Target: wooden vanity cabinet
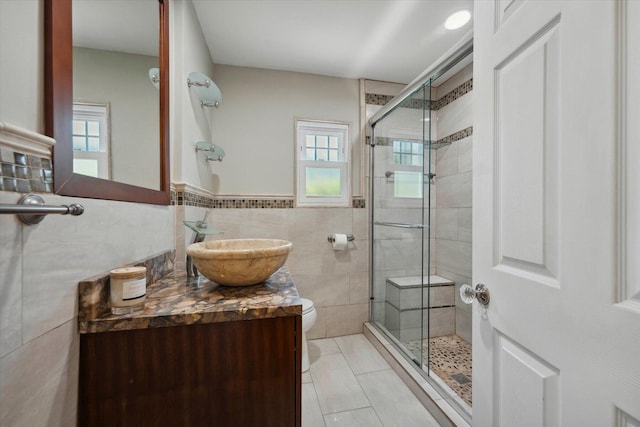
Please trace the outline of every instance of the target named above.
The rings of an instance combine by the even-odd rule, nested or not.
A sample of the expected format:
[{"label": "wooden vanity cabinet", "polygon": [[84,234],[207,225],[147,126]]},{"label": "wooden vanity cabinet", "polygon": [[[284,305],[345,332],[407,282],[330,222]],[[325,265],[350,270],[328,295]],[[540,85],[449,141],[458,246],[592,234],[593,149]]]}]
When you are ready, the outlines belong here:
[{"label": "wooden vanity cabinet", "polygon": [[78,410],[78,426],[118,426],[122,427],[161,426],[262,426],[281,426],[288,427],[301,425],[301,315],[283,317],[108,332],[82,334],[80,340],[80,376]]}]

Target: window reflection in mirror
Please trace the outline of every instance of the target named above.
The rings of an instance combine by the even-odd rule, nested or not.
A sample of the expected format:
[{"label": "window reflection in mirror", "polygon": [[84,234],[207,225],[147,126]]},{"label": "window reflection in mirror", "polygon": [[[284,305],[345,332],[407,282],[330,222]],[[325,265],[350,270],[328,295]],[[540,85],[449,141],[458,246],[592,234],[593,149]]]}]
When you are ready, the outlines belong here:
[{"label": "window reflection in mirror", "polygon": [[159,25],[157,0],[116,1],[110,0],[73,0],[73,99],[74,103],[73,144],[74,153],[73,172],[157,190],[160,188],[160,166],[156,160],[160,157],[159,91],[149,77],[149,70],[158,67],[158,37]]}]

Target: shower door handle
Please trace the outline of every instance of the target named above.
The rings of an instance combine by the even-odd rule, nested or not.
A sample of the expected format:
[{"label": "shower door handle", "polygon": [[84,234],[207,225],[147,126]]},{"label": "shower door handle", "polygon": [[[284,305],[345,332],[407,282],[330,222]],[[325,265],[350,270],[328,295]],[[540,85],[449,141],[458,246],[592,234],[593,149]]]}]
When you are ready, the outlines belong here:
[{"label": "shower door handle", "polygon": [[484,284],[480,283],[476,285],[475,291],[470,285],[463,284],[460,289],[460,296],[462,300],[465,304],[471,304],[475,297],[482,306],[487,307],[490,301],[490,296],[488,288]]}]

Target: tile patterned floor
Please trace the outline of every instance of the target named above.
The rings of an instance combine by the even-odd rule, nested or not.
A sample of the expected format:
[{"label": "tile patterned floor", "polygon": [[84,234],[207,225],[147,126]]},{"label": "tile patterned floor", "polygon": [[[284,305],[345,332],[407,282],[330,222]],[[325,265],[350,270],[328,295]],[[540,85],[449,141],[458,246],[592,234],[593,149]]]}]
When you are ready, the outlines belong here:
[{"label": "tile patterned floor", "polygon": [[[428,353],[427,345],[429,342],[431,346],[430,353],[430,367],[433,372],[462,398],[465,402],[471,406],[472,402],[472,345],[455,334],[431,338],[422,340],[423,354],[423,364],[427,364]],[[405,346],[416,355],[420,344],[420,340],[411,341]]]},{"label": "tile patterned floor", "polygon": [[376,427],[399,426],[407,427],[414,426],[419,427],[439,426],[436,421],[389,366],[363,334],[308,341],[311,369],[302,375],[302,427],[344,427],[359,426]]}]

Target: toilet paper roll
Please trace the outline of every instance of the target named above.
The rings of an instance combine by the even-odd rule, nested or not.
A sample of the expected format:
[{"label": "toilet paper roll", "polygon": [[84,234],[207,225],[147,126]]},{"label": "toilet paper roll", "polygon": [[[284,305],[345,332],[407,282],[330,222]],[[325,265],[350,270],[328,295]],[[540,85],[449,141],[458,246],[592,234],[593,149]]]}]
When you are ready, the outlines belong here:
[{"label": "toilet paper roll", "polygon": [[334,234],[333,236],[334,240],[332,244],[333,248],[333,250],[340,251],[347,249],[348,240],[347,239],[347,235],[345,234]]}]

